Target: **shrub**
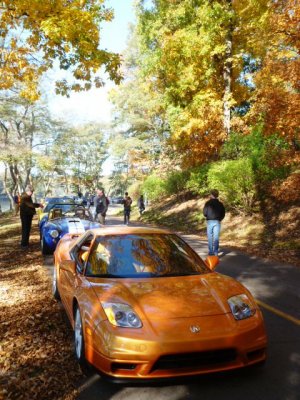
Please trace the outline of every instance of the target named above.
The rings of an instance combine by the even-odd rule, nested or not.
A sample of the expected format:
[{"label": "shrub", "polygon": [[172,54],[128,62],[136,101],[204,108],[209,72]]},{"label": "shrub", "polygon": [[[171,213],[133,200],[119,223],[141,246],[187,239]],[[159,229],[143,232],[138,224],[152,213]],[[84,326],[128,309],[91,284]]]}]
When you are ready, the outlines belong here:
[{"label": "shrub", "polygon": [[152,200],[156,200],[166,195],[167,193],[165,187],[165,181],[161,178],[156,175],[157,174],[152,174],[147,177],[142,186],[143,193],[145,194],[148,199]]},{"label": "shrub", "polygon": [[215,188],[219,190],[224,198],[226,204],[231,207],[247,212],[251,212],[253,208],[255,199],[255,175],[252,166],[251,160],[247,158],[243,158],[238,160],[231,160],[223,161],[212,164],[208,172],[208,183],[211,189]]},{"label": "shrub", "polygon": [[168,195],[177,194],[177,195],[181,193],[186,190],[186,185],[190,175],[188,171],[174,171],[167,177],[164,184],[166,192]]},{"label": "shrub", "polygon": [[143,194],[142,187],[142,183],[137,181],[131,184],[126,191],[128,191],[129,195],[134,199],[138,199],[141,194]]},{"label": "shrub", "polygon": [[186,188],[195,194],[203,195],[207,194],[208,190],[207,175],[209,168],[210,164],[205,164],[198,167],[193,168],[190,172],[190,176],[186,184]]},{"label": "shrub", "polygon": [[252,165],[256,178],[257,184],[262,187],[267,183],[271,182],[278,179],[283,179],[287,177],[290,171],[290,168],[285,161],[287,156],[288,144],[286,140],[277,134],[266,136],[263,133],[263,125],[257,125],[249,135],[243,135],[236,133],[232,133],[229,138],[229,139],[223,146],[220,154],[222,159],[231,159],[247,158],[251,160]]}]

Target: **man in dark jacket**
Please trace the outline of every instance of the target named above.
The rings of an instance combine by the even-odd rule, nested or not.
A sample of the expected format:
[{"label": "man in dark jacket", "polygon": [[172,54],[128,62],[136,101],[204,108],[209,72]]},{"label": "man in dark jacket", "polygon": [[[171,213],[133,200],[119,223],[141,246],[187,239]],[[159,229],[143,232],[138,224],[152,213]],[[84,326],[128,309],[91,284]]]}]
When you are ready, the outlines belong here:
[{"label": "man in dark jacket", "polygon": [[203,210],[203,214],[206,218],[207,222],[207,227],[208,247],[209,251],[208,255],[214,255],[218,256],[219,244],[219,238],[221,226],[221,222],[225,216],[225,210],[224,206],[218,199],[219,194],[218,190],[215,189],[210,191],[210,199],[206,202]]},{"label": "man in dark jacket", "polygon": [[95,213],[95,221],[97,220],[102,224],[104,225],[105,223],[105,219],[108,207],[108,205],[106,197],[103,189],[97,189],[96,192],[97,194],[94,199]]},{"label": "man in dark jacket", "polygon": [[29,245],[29,241],[30,233],[32,222],[33,217],[36,213],[35,208],[42,207],[44,205],[37,203],[33,203],[32,199],[33,189],[29,184],[26,188],[24,193],[22,193],[20,201],[20,215],[22,228],[22,232],[21,247],[26,249]]},{"label": "man in dark jacket", "polygon": [[128,225],[130,220],[131,207],[132,201],[131,197],[128,194],[128,192],[125,192],[125,195],[123,199],[124,211],[124,224]]}]

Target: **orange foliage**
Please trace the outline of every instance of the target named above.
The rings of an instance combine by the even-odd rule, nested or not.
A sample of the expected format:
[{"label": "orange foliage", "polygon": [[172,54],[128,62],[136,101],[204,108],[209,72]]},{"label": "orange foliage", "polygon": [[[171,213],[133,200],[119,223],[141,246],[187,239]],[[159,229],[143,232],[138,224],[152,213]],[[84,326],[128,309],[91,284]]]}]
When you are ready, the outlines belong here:
[{"label": "orange foliage", "polygon": [[274,187],[272,189],[272,193],[274,197],[275,198],[279,201],[283,203],[290,204],[295,203],[299,204],[300,202],[300,193],[299,189],[300,185],[300,173],[295,173],[291,175],[284,181],[278,186],[277,184],[274,184]]},{"label": "orange foliage", "polygon": [[192,167],[201,164],[218,157],[218,153],[221,146],[224,142],[226,134],[223,127],[223,122],[219,115],[214,114],[214,118],[207,118],[212,116],[208,113],[207,116],[203,116],[203,119],[195,118],[191,119],[190,121],[180,133],[172,140],[176,147],[181,149],[182,159],[183,165],[186,167]]},{"label": "orange foliage", "polygon": [[299,26],[300,20],[300,4],[292,0],[286,1],[278,1],[273,4],[274,12],[271,21],[271,26],[274,31],[273,40],[270,44],[267,56],[264,61],[261,71],[257,74],[255,82],[257,86],[256,99],[251,115],[256,119],[262,115],[265,123],[265,132],[271,134],[276,132],[287,138],[291,142],[298,139],[300,123],[300,58],[299,60],[300,40]]}]

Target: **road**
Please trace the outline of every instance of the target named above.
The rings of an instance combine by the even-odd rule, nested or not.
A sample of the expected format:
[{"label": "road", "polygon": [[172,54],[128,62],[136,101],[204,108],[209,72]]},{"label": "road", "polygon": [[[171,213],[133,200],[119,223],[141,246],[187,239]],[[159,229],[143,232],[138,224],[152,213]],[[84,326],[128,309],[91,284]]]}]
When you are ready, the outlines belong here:
[{"label": "road", "polygon": [[[254,295],[262,309],[269,338],[268,357],[266,365],[258,370],[251,370],[247,369],[223,374],[217,374],[206,376],[201,376],[191,381],[177,381],[170,385],[157,384],[133,386],[112,384],[95,375],[78,383],[78,400],[181,400],[187,399],[216,400],[300,400],[300,292],[299,288],[300,278],[300,269],[293,266],[280,264],[259,259],[231,249],[220,247],[223,253],[217,271],[235,278],[244,284]],[[181,235],[204,259],[207,253],[207,244],[194,235]],[[121,218],[110,214],[107,219],[107,224],[117,224],[121,223]],[[50,259],[45,259],[45,264],[51,273],[52,267]]]}]

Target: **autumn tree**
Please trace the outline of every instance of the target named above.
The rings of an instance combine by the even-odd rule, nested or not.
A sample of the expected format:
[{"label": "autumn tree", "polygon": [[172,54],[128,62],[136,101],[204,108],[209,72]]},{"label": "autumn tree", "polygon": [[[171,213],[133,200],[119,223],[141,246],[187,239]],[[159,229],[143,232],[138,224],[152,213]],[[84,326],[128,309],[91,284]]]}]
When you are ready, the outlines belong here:
[{"label": "autumn tree", "polygon": [[35,104],[18,96],[6,96],[1,98],[0,107],[0,161],[4,164],[5,173],[4,184],[7,195],[12,199],[12,193],[18,190],[19,192],[23,191],[25,187],[28,183],[32,183],[32,172],[37,162],[36,157],[40,149],[47,145],[47,142],[52,140],[55,130],[55,124],[52,120],[45,105],[39,103]]},{"label": "autumn tree", "polygon": [[140,0],[138,8],[138,30],[143,56],[141,65],[145,76],[151,76],[152,90],[163,95],[167,118],[170,124],[173,140],[179,151],[185,153],[185,162],[200,163],[218,155],[218,149],[226,139],[231,129],[241,128],[240,110],[245,108],[251,100],[253,88],[249,64],[259,65],[265,54],[264,41],[268,41],[270,33],[267,29],[269,17],[268,1],[243,0],[239,1],[232,0],[181,0],[175,1],[155,0],[150,4]]},{"label": "autumn tree", "polygon": [[[266,56],[263,61],[261,68],[255,76],[255,84],[257,88],[254,94],[254,105],[251,114],[251,118],[250,122],[256,123],[260,120],[264,122],[264,131],[267,136],[275,133],[281,136],[289,142],[294,154],[289,156],[291,162],[300,148],[300,35],[299,31],[300,17],[300,3],[292,0],[279,0],[270,4],[272,15],[270,22],[269,30],[273,32],[272,38],[268,44],[266,51]],[[285,162],[288,160],[281,160]]]},{"label": "autumn tree", "polygon": [[59,174],[61,185],[65,187],[66,192],[77,190],[94,190],[97,186],[101,185],[102,176],[103,178],[102,166],[108,155],[107,149],[106,128],[99,124],[87,124],[85,125],[79,125],[75,127],[66,127],[56,139],[51,149],[52,158],[56,158],[56,162],[60,172]]},{"label": "autumn tree", "polygon": [[97,87],[102,85],[103,81],[97,73],[101,67],[107,72],[110,79],[118,83],[120,79],[119,69],[120,59],[116,54],[103,50],[99,47],[100,37],[100,25],[102,21],[110,21],[113,17],[113,11],[104,7],[104,0],[72,0],[68,1],[62,0],[2,0],[0,6],[0,72],[1,78],[0,89],[10,89],[20,82],[25,86],[20,94],[35,101],[38,97],[38,81],[40,76],[57,63],[61,69],[69,72],[72,80],[62,80],[56,82],[56,92],[62,94],[66,94],[71,90],[88,90],[93,84]]}]

